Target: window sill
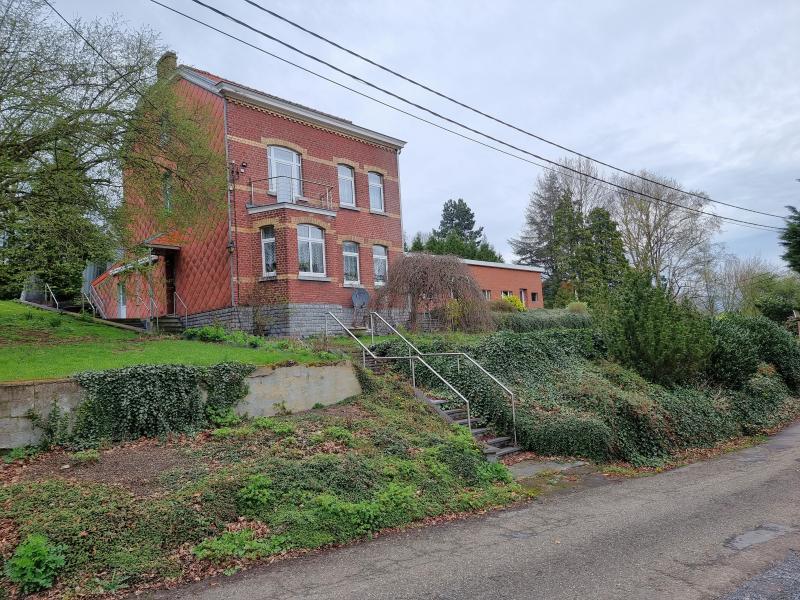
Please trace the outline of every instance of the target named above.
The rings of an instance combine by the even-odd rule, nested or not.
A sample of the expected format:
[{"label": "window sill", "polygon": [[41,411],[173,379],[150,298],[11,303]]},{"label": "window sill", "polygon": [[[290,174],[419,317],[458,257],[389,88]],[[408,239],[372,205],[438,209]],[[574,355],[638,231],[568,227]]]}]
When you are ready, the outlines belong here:
[{"label": "window sill", "polygon": [[273,274],[269,274],[261,276],[258,280],[260,282],[272,281],[276,281],[277,279],[277,275],[278,274],[274,273]]},{"label": "window sill", "polygon": [[304,274],[300,273],[302,274],[298,274],[298,280],[309,281],[328,282],[332,281],[330,277],[324,276],[314,275],[308,274]]},{"label": "window sill", "polygon": [[339,204],[339,208],[353,211],[357,212],[361,212],[360,208],[356,206],[343,204]]},{"label": "window sill", "polygon": [[358,288],[363,287],[361,282],[344,282],[342,287],[349,288]]},{"label": "window sill", "polygon": [[388,213],[384,211],[381,211],[370,209],[370,211],[368,211],[372,214],[384,216],[388,216]]},{"label": "window sill", "polygon": [[375,288],[381,288],[386,286],[386,283],[380,282],[375,282],[374,285]]}]

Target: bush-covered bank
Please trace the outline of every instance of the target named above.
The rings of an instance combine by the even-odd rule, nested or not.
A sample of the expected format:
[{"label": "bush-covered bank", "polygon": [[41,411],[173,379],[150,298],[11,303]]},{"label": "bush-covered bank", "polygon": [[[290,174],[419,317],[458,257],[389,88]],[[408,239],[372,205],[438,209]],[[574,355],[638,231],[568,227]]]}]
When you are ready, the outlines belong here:
[{"label": "bush-covered bank", "polygon": [[[39,474],[0,487],[1,528],[13,542],[0,546],[4,561],[30,536],[43,535],[65,560],[57,570],[55,583],[60,593],[98,593],[205,573],[209,569],[236,569],[244,562],[286,552],[346,542],[384,528],[400,526],[422,518],[506,504],[523,497],[504,466],[487,463],[469,435],[446,424],[410,395],[405,384],[386,383],[364,374],[365,393],[350,403],[297,415],[232,422],[222,428],[166,442],[99,451],[99,460],[60,470],[66,459],[43,453],[25,471]],[[117,474],[104,463],[114,460],[127,460],[128,470]],[[160,463],[171,457],[172,466],[144,473],[149,462]],[[13,464],[0,471],[11,479]],[[12,582],[6,577],[1,584],[10,591]],[[52,464],[50,473],[42,473],[45,464]]]},{"label": "bush-covered bank", "polygon": [[[800,351],[785,344],[786,339],[760,327],[761,323],[752,323],[753,336],[770,340],[769,344],[756,342],[743,347],[753,349],[757,371],[729,388],[702,378],[679,386],[667,387],[647,381],[635,372],[607,360],[602,338],[592,330],[551,330],[534,333],[500,333],[489,336],[466,350],[489,370],[514,387],[518,395],[517,428],[519,441],[527,449],[543,454],[575,455],[601,460],[620,459],[643,465],[661,462],[671,453],[684,448],[709,446],[738,435],[757,433],[784,423],[797,416],[800,405],[796,399],[792,366]],[[472,400],[475,412],[487,417],[502,432],[510,431],[511,411],[506,397],[476,369],[458,368],[453,358],[431,358],[430,362]],[[429,340],[422,343],[421,350],[433,352],[460,349],[441,341]],[[401,350],[401,342],[391,341],[379,345],[378,352],[387,354]],[[436,381],[423,372],[416,373],[422,383],[437,388]],[[708,373],[724,373],[723,363],[711,362]],[[784,356],[777,356],[773,349],[776,344],[783,350]],[[769,359],[781,364],[776,370]]]},{"label": "bush-covered bank", "polygon": [[493,317],[496,330],[521,333],[537,331],[547,329],[562,328],[575,329],[592,327],[592,319],[588,312],[577,312],[564,309],[538,309],[524,312],[494,312]]}]

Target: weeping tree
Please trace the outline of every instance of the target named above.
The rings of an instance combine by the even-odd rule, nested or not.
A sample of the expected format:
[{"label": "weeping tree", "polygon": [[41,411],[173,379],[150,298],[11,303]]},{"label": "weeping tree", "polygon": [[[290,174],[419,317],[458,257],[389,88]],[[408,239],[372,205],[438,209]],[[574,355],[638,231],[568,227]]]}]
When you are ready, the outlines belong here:
[{"label": "weeping tree", "polygon": [[415,332],[419,326],[419,314],[439,312],[453,329],[471,332],[490,330],[492,326],[491,313],[479,287],[462,261],[454,256],[419,253],[404,256],[392,264],[387,285],[378,291],[374,303],[379,310],[406,307],[409,311],[408,328]]}]

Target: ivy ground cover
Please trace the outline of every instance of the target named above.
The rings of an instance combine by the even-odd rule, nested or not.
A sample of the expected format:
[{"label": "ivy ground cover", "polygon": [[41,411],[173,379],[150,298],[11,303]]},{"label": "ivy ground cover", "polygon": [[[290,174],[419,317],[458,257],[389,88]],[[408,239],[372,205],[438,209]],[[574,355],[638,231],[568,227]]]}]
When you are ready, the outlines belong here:
[{"label": "ivy ground cover", "polygon": [[157,338],[80,319],[70,315],[62,315],[29,307],[15,302],[0,301],[0,381],[19,381],[67,377],[82,371],[111,369],[144,364],[184,364],[204,366],[225,362],[241,362],[260,366],[292,361],[305,364],[327,362],[337,358],[328,353],[318,352],[301,343],[282,340],[268,341],[258,348],[237,347],[232,345],[171,338]]},{"label": "ivy ground cover", "polygon": [[21,588],[31,556],[39,556],[40,572],[31,574],[28,591],[52,585],[39,593],[53,597],[86,597],[176,583],[213,573],[232,573],[255,561],[346,542],[416,521],[508,504],[524,496],[503,465],[487,463],[468,432],[448,425],[414,398],[403,380],[377,379],[362,373],[363,394],[343,404],[296,415],[227,422],[223,426],[190,435],[145,440],[89,451],[56,450],[0,465],[0,557],[1,586],[12,596]]}]

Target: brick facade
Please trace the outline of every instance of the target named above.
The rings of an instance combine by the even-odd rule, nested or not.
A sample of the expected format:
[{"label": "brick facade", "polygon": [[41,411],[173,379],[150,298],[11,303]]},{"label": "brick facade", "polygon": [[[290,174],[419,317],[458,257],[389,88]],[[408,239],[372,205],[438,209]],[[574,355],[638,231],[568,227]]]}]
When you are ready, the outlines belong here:
[{"label": "brick facade", "polygon": [[[154,264],[146,276],[133,274],[118,265],[92,282],[108,318],[121,316],[118,302],[121,288],[125,290],[127,319],[172,313],[185,317],[187,327],[219,322],[227,327],[263,334],[308,335],[324,331],[326,312],[331,311],[348,326],[356,319],[352,302],[354,287],[364,288],[373,296],[376,288],[372,249],[377,246],[387,249],[388,271],[403,252],[402,212],[398,174],[399,153],[405,142],[359,127],[347,121],[233,83],[204,71],[182,66],[175,71],[176,87],[184,99],[207,107],[213,123],[209,134],[213,144],[225,152],[230,171],[227,196],[219,200],[228,208],[191,231],[161,232],[144,218],[132,225],[134,239],[150,247]],[[501,290],[526,291],[526,306],[542,307],[540,274],[529,269],[467,262],[482,288],[492,290],[492,298],[498,298]],[[291,150],[299,160],[299,198],[294,192],[282,197],[270,188],[269,178],[279,161],[269,164],[271,146]],[[298,228],[306,224],[323,230],[324,272],[311,277],[300,272]],[[358,243],[359,283],[344,282],[343,243]],[[348,165],[353,175],[355,206],[343,206],[339,194],[337,165]],[[261,235],[264,227],[274,234],[275,268],[273,273],[264,273]],[[383,211],[371,209],[369,173],[379,174],[383,185]],[[173,271],[176,296],[167,292],[168,272]],[[137,202],[135,194],[126,189],[126,202]]]},{"label": "brick facade", "polygon": [[481,261],[464,261],[467,265],[470,272],[484,293],[488,301],[501,299],[503,292],[509,292],[522,300],[528,309],[543,308],[541,269],[519,265],[488,263]]}]

